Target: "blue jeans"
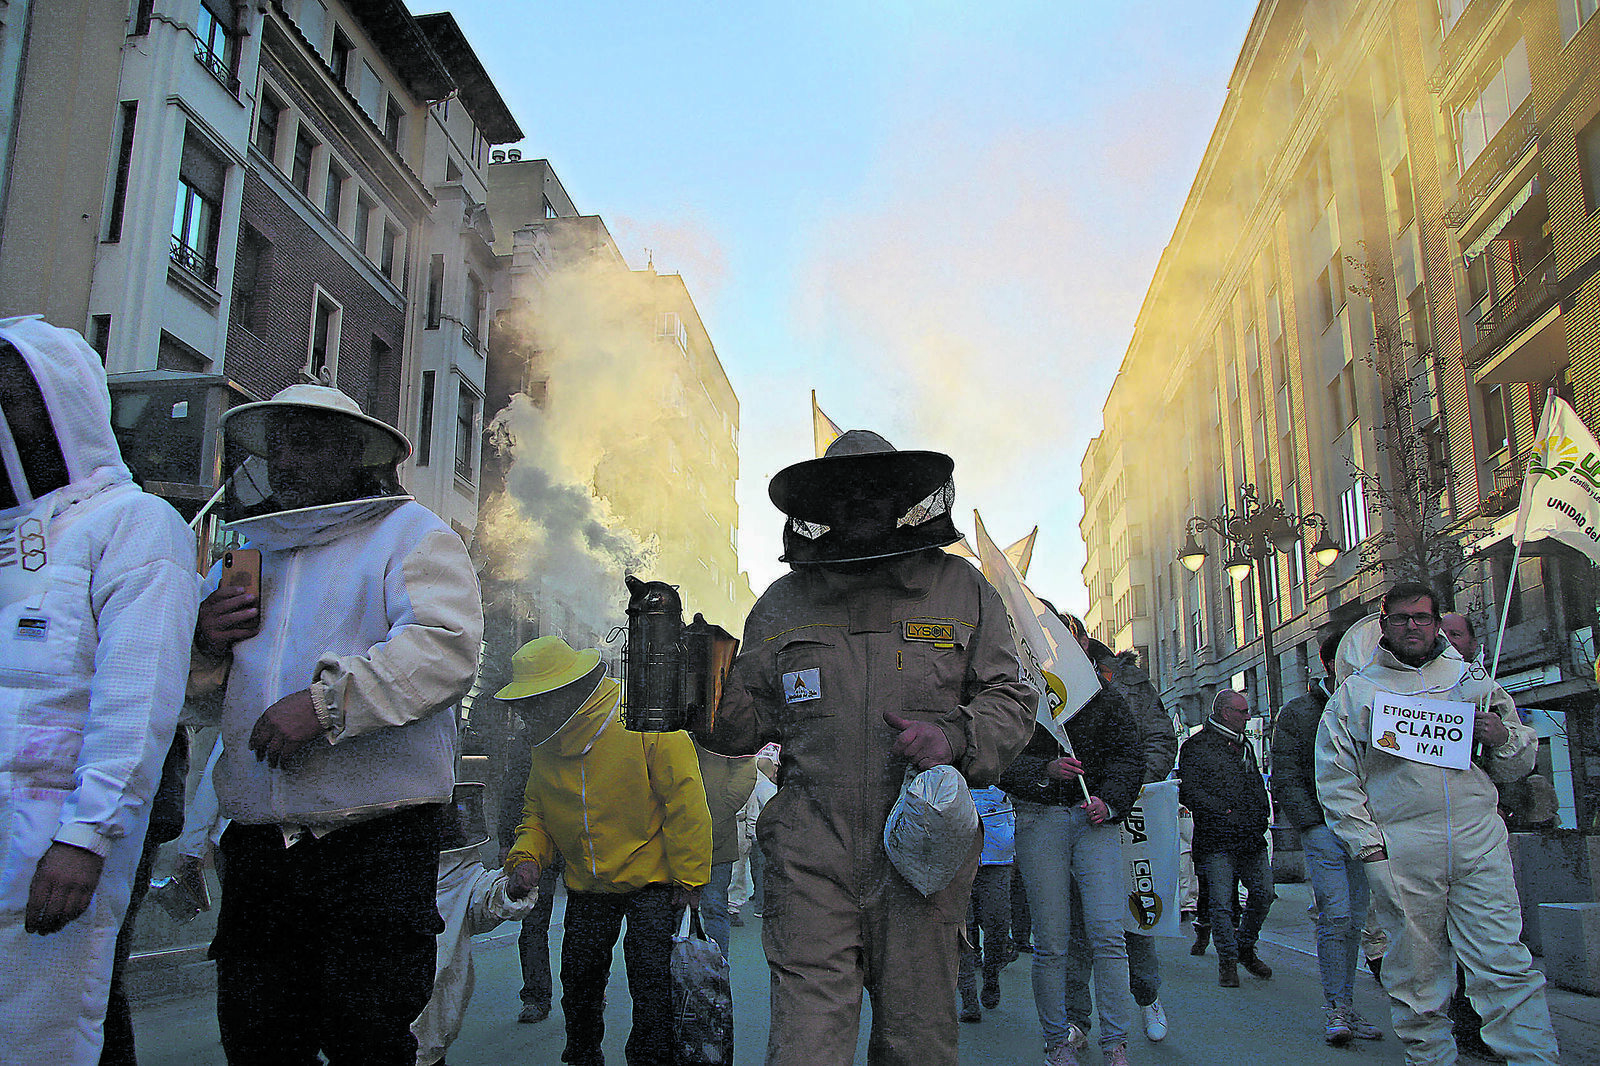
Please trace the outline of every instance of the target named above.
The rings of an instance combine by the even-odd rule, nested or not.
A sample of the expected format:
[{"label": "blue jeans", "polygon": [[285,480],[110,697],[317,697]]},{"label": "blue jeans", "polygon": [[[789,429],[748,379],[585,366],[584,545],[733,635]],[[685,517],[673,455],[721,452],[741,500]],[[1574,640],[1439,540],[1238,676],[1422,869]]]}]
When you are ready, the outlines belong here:
[{"label": "blue jeans", "polygon": [[1327,825],[1320,824],[1301,832],[1306,872],[1311,883],[1317,910],[1317,943],[1321,981],[1327,1006],[1349,1008],[1352,1003],[1353,986],[1363,927],[1368,909],[1368,888],[1365,865],[1351,855],[1343,843]]},{"label": "blue jeans", "polygon": [[701,891],[699,907],[706,934],[716,943],[726,959],[729,952],[730,924],[728,894],[731,882],[733,863],[729,862],[712,864],[708,881]]},{"label": "blue jeans", "polygon": [[[1092,1003],[1087,982],[1092,960],[1078,904],[1079,891],[1075,882],[1073,889],[1074,905],[1072,922],[1067,1003],[1067,1019],[1087,1033],[1091,1030]],[[1161,984],[1159,959],[1155,950],[1153,936],[1124,931],[1130,978],[1129,989],[1136,1005],[1144,1007],[1157,1001]]]},{"label": "blue jeans", "polygon": [[[1213,851],[1194,855],[1198,866],[1203,866],[1209,893],[1212,937],[1219,961],[1236,961],[1243,954],[1253,954],[1260,930],[1274,898],[1272,872],[1264,839],[1259,848],[1235,851]],[[1247,893],[1246,905],[1236,928],[1234,921],[1232,901],[1236,900],[1238,884],[1243,884]]]},{"label": "blue jeans", "polygon": [[1067,1004],[1073,880],[1079,885],[1086,933],[1093,950],[1093,974],[1101,1027],[1099,1041],[1103,1048],[1125,1043],[1133,1015],[1133,1002],[1128,993],[1128,961],[1121,920],[1125,890],[1119,829],[1114,825],[1091,826],[1083,809],[1016,800],[1016,866],[1024,881],[1031,912],[1034,947],[1032,974],[1034,997],[1046,1048],[1066,1042],[1068,1032]]}]

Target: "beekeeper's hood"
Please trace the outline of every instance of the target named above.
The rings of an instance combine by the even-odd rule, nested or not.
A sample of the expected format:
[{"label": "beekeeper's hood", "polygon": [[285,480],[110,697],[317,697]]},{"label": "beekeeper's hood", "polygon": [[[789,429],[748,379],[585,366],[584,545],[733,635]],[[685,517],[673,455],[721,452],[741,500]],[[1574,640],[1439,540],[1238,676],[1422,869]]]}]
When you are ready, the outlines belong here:
[{"label": "beekeeper's hood", "polygon": [[0,319],[0,454],[0,518],[31,508],[39,500],[68,485],[93,491],[110,484],[131,481],[111,427],[109,391],[99,356],[77,332],[49,325],[40,315]]},{"label": "beekeeper's hood", "polygon": [[354,399],[326,382],[322,384],[299,384],[283,389],[269,400],[241,405],[223,414],[222,423],[231,478],[223,515],[235,525],[265,515],[296,514],[365,500],[403,498],[396,466],[410,454],[411,444],[397,429],[363,412]]},{"label": "beekeeper's hood", "polygon": [[[1388,648],[1382,645],[1382,615],[1373,615],[1351,626],[1339,643],[1334,666],[1336,687],[1350,676],[1367,672],[1376,666],[1394,669],[1405,668]],[[1443,667],[1435,667],[1435,673],[1445,678],[1449,685],[1453,685],[1467,670],[1467,665],[1442,633],[1438,638],[1437,655],[1428,661],[1449,660]]]},{"label": "beekeeper's hood", "polygon": [[[616,708],[617,683],[605,679],[605,666],[597,649],[573,650],[560,636],[549,634],[530,641],[512,655],[512,681],[494,694],[497,699],[507,701],[529,727],[531,745],[538,747],[560,734],[564,743],[557,746],[561,754],[583,754],[609,723]],[[578,751],[567,752],[566,743],[574,742]],[[603,714],[588,714],[602,708]]]},{"label": "beekeeper's hood", "polygon": [[878,433],[852,429],[835,440],[821,457],[791,465],[778,472],[769,483],[769,498],[787,517],[783,534],[783,561],[795,565],[869,562],[948,545],[960,539],[951,514],[954,500],[953,461],[947,454],[929,451],[898,451]]}]

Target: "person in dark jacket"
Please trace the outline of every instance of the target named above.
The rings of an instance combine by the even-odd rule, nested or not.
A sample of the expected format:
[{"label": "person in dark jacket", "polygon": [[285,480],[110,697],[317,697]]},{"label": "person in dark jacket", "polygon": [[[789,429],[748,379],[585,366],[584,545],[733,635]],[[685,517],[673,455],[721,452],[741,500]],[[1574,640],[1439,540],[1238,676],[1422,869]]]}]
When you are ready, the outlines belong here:
[{"label": "person in dark jacket", "polygon": [[1325,1039],[1330,1045],[1341,1046],[1354,1037],[1371,1040],[1382,1038],[1382,1030],[1362,1019],[1353,1009],[1353,988],[1362,930],[1368,904],[1368,886],[1364,867],[1327,825],[1316,791],[1315,744],[1318,726],[1333,689],[1334,661],[1342,630],[1326,635],[1319,650],[1327,676],[1313,681],[1309,692],[1287,703],[1277,716],[1272,739],[1272,794],[1282,818],[1291,822],[1300,833],[1307,876],[1311,882],[1317,914],[1317,950],[1325,1003]]},{"label": "person in dark jacket", "polygon": [[[1262,980],[1272,977],[1272,969],[1256,956],[1257,938],[1274,896],[1266,836],[1269,819],[1268,795],[1255,753],[1244,731],[1250,716],[1250,703],[1244,694],[1223,688],[1216,694],[1212,715],[1201,730],[1184,742],[1179,753],[1180,801],[1192,811],[1194,823],[1193,852],[1196,869],[1204,869],[1209,891],[1212,933],[1219,960],[1219,985],[1238,988],[1237,965],[1242,963],[1249,972]],[[1230,902],[1243,882],[1248,896],[1244,912],[1236,926]]]},{"label": "person in dark jacket", "polygon": [[1068,1020],[1069,949],[1072,905],[1071,881],[1077,882],[1094,959],[1093,972],[1101,1026],[1099,1038],[1104,1063],[1126,1063],[1126,1039],[1134,1011],[1128,988],[1128,964],[1121,919],[1125,896],[1118,825],[1135,802],[1143,780],[1143,752],[1138,729],[1125,699],[1115,689],[1105,688],[1065,724],[1072,753],[1065,752],[1049,731],[1037,724],[1030,742],[1000,777],[1000,786],[1013,797],[1016,814],[1016,864],[1026,886],[1033,921],[1033,984],[1048,1066],[1077,1066],[1076,1051],[1087,1043],[1082,1029]]}]

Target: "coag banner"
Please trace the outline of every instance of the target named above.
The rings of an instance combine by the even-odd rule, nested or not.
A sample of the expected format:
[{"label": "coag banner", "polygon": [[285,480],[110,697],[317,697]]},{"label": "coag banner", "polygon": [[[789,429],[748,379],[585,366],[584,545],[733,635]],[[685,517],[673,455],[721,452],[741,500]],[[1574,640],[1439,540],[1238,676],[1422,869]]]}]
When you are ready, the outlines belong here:
[{"label": "coag banner", "polygon": [[1127,905],[1123,915],[1124,930],[1155,936],[1185,936],[1180,919],[1179,872],[1178,782],[1172,779],[1144,785],[1132,810],[1121,824],[1122,855],[1125,873]]}]

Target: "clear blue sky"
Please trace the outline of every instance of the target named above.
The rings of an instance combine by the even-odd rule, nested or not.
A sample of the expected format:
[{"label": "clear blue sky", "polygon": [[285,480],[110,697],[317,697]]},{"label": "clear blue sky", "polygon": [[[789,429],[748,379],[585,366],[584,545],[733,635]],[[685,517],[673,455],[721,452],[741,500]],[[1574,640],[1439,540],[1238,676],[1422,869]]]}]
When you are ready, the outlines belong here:
[{"label": "clear blue sky", "polygon": [[874,428],[898,446],[941,449],[956,457],[957,523],[970,534],[974,506],[1002,545],[1041,526],[1029,585],[1061,605],[1082,609],[1079,466],[1161,250],[1170,235],[1216,118],[1255,4],[1245,0],[845,4],[570,3],[452,0],[451,9],[525,131],[524,156],[549,158],[581,212],[603,216],[631,264],[683,274],[741,403],[740,558],[758,593],[778,575],[780,517],[766,497],[766,480],[785,464],[811,456],[810,390],[843,428]]}]

